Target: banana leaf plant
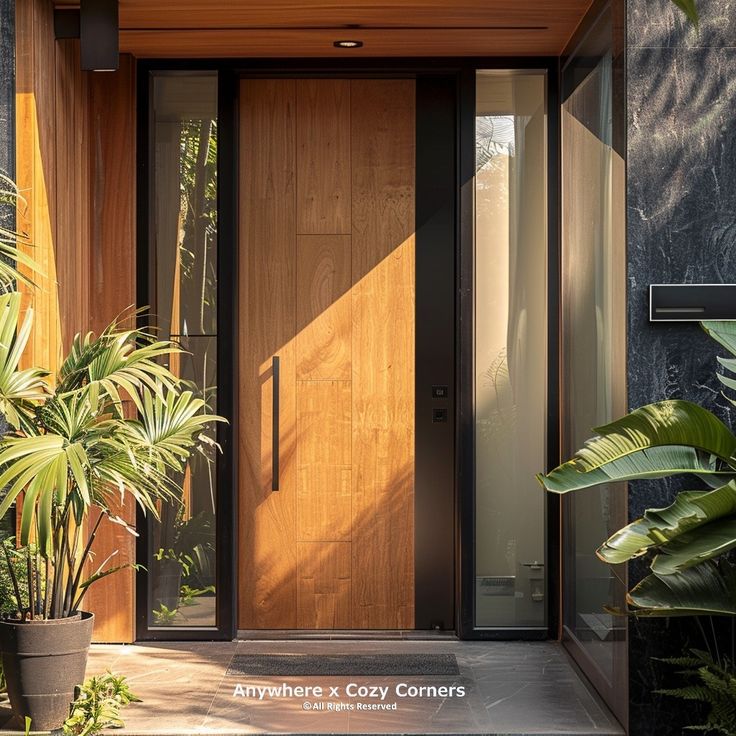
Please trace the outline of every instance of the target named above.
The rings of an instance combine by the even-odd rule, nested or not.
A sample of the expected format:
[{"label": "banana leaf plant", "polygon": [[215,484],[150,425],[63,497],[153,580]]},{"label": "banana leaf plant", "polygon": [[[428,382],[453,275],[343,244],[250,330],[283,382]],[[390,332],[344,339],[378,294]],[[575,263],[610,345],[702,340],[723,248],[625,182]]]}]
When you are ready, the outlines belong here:
[{"label": "banana leaf plant", "polygon": [[[179,479],[190,456],[208,441],[202,431],[205,424],[223,419],[203,412],[203,403],[163,364],[168,356],[181,350],[175,343],[161,340],[141,329],[124,329],[116,320],[99,335],[77,335],[52,384],[47,371],[37,368],[20,369],[19,363],[30,333],[33,314],[29,308],[22,319],[20,293],[0,294],[0,410],[12,427],[0,440],[0,517],[16,502],[20,507],[19,543],[29,549],[25,574],[19,577],[7,559],[20,618],[56,619],[76,615],[88,586],[126,566],[114,563],[115,552],[103,561],[93,560],[93,543],[104,518],[136,532],[113,511],[127,495],[145,512],[157,517],[161,503],[181,498]],[[95,506],[101,513],[89,514]]]},{"label": "banana leaf plant", "polygon": [[[547,491],[561,494],[615,481],[669,477],[684,474],[695,475],[711,489],[682,491],[669,507],[646,510],[644,516],[616,532],[597,551],[598,558],[613,565],[648,555],[651,572],[626,595],[629,612],[652,616],[701,615],[736,615],[736,567],[728,558],[728,553],[736,547],[736,436],[717,416],[699,405],[684,400],[667,400],[644,406],[618,420],[594,430],[597,435],[585,443],[572,459],[538,478]],[[732,355],[736,356],[736,324],[729,322],[703,322],[703,329]],[[718,357],[718,362],[725,371],[736,373],[736,357]],[[736,379],[720,373],[717,378],[727,389],[736,389]],[[736,407],[736,401],[726,396],[727,400]]]}]

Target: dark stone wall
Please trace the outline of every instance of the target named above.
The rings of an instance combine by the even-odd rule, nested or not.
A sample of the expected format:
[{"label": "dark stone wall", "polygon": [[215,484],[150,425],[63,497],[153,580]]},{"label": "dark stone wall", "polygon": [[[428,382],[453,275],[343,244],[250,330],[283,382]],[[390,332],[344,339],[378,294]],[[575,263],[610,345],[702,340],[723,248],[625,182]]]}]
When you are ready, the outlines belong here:
[{"label": "dark stone wall", "polygon": [[[732,425],[736,420],[736,410],[722,396],[715,376],[717,348],[694,322],[654,325],[648,323],[647,293],[649,283],[736,283],[736,7],[731,0],[697,0],[702,24],[697,31],[669,0],[627,0],[627,94],[628,136],[627,211],[629,304],[628,323],[628,392],[630,409],[663,398],[682,398],[701,403]],[[693,716],[693,710],[671,699],[654,696],[651,691],[666,682],[666,668],[651,657],[676,655],[684,644],[703,647],[703,636],[692,618],[679,621],[630,622],[630,722],[632,735],[676,734]],[[647,507],[667,505],[678,488],[701,487],[695,479],[630,484],[629,518],[637,518]],[[636,581],[644,571],[639,565],[630,566],[630,583]]]},{"label": "dark stone wall", "polygon": [[15,172],[15,138],[14,134],[15,114],[15,0],[0,0],[0,171],[8,175],[13,176]]}]

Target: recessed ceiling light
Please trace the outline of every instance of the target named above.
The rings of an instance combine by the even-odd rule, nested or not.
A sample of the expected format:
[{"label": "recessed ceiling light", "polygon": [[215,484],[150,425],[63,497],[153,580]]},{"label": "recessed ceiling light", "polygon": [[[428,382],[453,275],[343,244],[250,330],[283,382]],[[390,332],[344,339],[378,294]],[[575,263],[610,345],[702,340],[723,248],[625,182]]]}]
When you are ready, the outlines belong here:
[{"label": "recessed ceiling light", "polygon": [[333,43],[334,46],[338,48],[359,48],[363,46],[363,42],[358,40],[338,40]]}]

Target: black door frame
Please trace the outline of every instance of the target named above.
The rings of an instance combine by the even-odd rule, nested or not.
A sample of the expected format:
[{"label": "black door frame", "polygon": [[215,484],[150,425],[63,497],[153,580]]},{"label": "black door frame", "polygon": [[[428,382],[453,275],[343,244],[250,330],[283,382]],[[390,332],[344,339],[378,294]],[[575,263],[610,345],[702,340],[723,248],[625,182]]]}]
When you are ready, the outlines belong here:
[{"label": "black door frame", "polygon": [[[217,626],[202,628],[153,628],[148,626],[147,607],[148,583],[146,570],[138,571],[136,583],[136,640],[227,640],[237,636],[237,461],[238,403],[237,227],[238,205],[237,106],[239,78],[246,76],[409,77],[417,78],[417,208],[416,212],[417,258],[416,441],[423,449],[417,458],[415,516],[416,622],[423,629],[448,629],[467,639],[534,639],[558,637],[559,577],[559,505],[556,498],[547,499],[547,568],[548,630],[476,628],[474,618],[475,562],[475,479],[473,381],[473,188],[475,145],[475,70],[480,69],[533,69],[546,72],[548,83],[548,213],[549,303],[547,468],[558,462],[558,222],[558,59],[554,57],[497,57],[450,59],[362,59],[339,63],[336,59],[252,60],[142,60],[138,61],[137,298],[139,306],[151,303],[150,277],[153,254],[149,245],[150,175],[150,73],[172,71],[218,71],[218,149],[233,154],[218,157],[218,411],[230,421],[217,429],[222,452],[217,464],[218,509],[216,518]],[[137,560],[148,560],[148,521],[139,512]],[[437,397],[434,386],[449,386],[448,399]],[[436,409],[445,409],[447,421],[436,421]]]}]

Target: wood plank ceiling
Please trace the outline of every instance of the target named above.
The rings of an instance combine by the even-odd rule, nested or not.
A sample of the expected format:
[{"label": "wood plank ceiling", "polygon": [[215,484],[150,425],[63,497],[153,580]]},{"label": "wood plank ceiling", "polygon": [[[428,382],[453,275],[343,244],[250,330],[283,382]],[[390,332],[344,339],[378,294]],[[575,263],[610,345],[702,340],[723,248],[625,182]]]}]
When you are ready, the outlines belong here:
[{"label": "wood plank ceiling", "polygon": [[[367,0],[120,0],[120,51],[143,57],[363,57],[556,55],[560,54],[592,0],[402,0],[371,2]],[[334,48],[333,41],[353,38],[363,42],[363,48],[349,49]],[[77,7],[79,0],[56,0],[56,7]]]}]

